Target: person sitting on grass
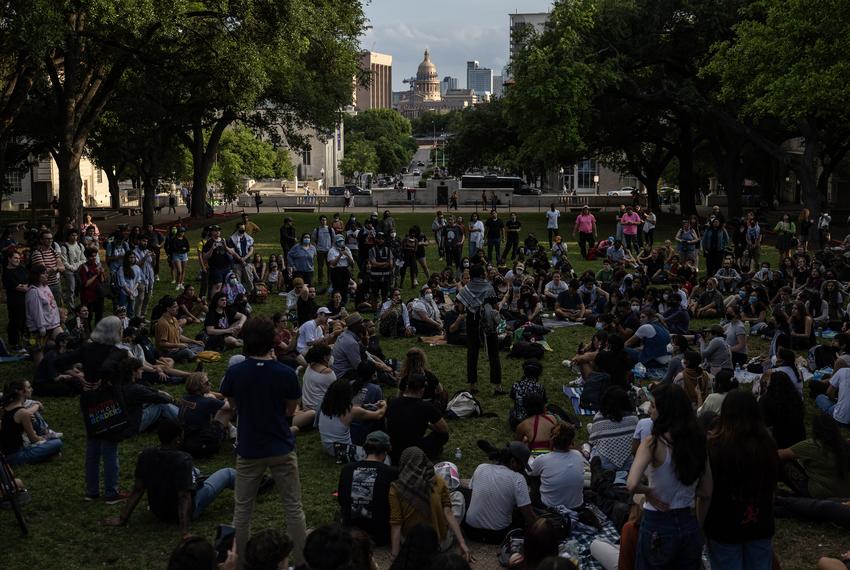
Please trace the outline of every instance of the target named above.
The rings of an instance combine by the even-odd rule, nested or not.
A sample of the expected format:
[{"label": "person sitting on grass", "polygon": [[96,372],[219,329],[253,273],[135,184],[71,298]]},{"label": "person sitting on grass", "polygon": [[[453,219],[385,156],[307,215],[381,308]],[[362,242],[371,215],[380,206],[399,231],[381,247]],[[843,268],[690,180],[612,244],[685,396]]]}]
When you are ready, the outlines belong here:
[{"label": "person sitting on grass", "polygon": [[511,442],[499,450],[484,440],[479,440],[478,445],[494,463],[483,463],[476,468],[470,483],[472,493],[466,517],[462,525],[465,536],[470,540],[487,544],[501,544],[506,534],[511,530],[517,528],[524,528],[535,521],[537,517],[532,507],[528,486],[524,475],[527,471],[530,452],[526,445],[517,441]]},{"label": "person sitting on grass", "polygon": [[386,402],[380,400],[372,410],[353,405],[351,384],[345,379],[338,379],[329,386],[317,414],[316,422],[324,451],[329,455],[336,458],[338,462],[343,463],[361,459],[366,456],[362,447],[355,446],[352,440],[350,426],[354,419],[367,421],[383,419],[386,411]]},{"label": "person sitting on grass", "polygon": [[[177,402],[180,409],[179,417],[185,431],[184,443],[186,443],[185,449],[197,457],[205,456],[203,443],[206,438],[206,434],[210,434],[220,442],[229,437],[235,440],[236,428],[231,423],[233,412],[229,404],[220,393],[212,391],[210,382],[206,373],[200,372],[193,372],[187,378],[185,384],[185,395]],[[212,445],[210,456],[218,450],[218,445]]]},{"label": "person sitting on grass", "polygon": [[[411,374],[407,379],[406,390],[398,397],[389,401],[386,416],[388,434],[390,435],[392,444],[391,455],[393,462],[397,464],[401,454],[406,448],[414,446],[419,447],[430,457],[438,457],[449,438],[448,425],[439,410],[432,404],[423,400],[427,381],[425,374]],[[430,427],[431,433],[426,435]]]},{"label": "person sitting on grass", "polygon": [[436,531],[440,550],[448,550],[456,537],[461,554],[468,560],[473,561],[463,537],[459,524],[452,511],[448,487],[442,478],[436,476],[433,465],[420,448],[414,446],[406,449],[401,455],[398,479],[390,484],[389,496],[391,539],[391,555],[396,558],[400,551],[403,537],[408,537],[415,526],[421,524],[431,527]]},{"label": "person sitting on grass", "polygon": [[149,511],[161,521],[178,522],[179,536],[187,536],[191,521],[197,520],[207,507],[226,489],[235,489],[236,473],[232,468],[220,469],[208,477],[201,479],[190,455],[180,450],[184,434],[181,426],[177,421],[169,419],[161,422],[157,431],[161,447],[144,450],[138,456],[135,472],[135,485],[120,515],[108,518],[104,521],[107,526],[122,526],[127,524],[134,510],[147,491]]},{"label": "person sitting on grass", "polygon": [[618,386],[612,386],[604,391],[600,400],[599,411],[593,418],[593,422],[588,425],[588,441],[592,447],[591,458],[599,458],[602,469],[621,470],[629,468],[631,461],[631,442],[639,420],[634,413],[634,408],[626,390]]},{"label": "person sitting on grass", "polygon": [[539,499],[535,502],[537,506],[548,507],[555,507],[562,505],[570,509],[577,509],[583,505],[584,470],[585,458],[573,446],[576,431],[574,426],[563,421],[559,421],[551,430],[550,439],[552,451],[536,458],[533,463],[530,472],[530,477],[540,477]]},{"label": "person sitting on grass", "polygon": [[[43,437],[36,433],[36,421],[37,415],[42,406],[38,401],[27,405],[27,397],[32,394],[28,381],[15,380],[6,384],[0,406],[0,450],[11,466],[40,463],[60,454],[64,443],[57,437]],[[25,445],[25,438],[29,442]]]},{"label": "person sitting on grass", "polygon": [[508,422],[512,430],[516,430],[518,425],[527,418],[529,414],[525,406],[525,398],[532,394],[538,394],[546,401],[546,392],[544,387],[538,382],[543,369],[539,361],[534,359],[530,359],[523,362],[523,377],[512,386],[510,392],[510,398],[514,401],[514,405],[509,412]]},{"label": "person sitting on grass", "polygon": [[206,348],[210,350],[220,351],[242,346],[242,340],[237,338],[247,318],[244,314],[234,310],[228,306],[228,300],[225,292],[221,291],[213,296],[210,309],[204,321],[205,331],[208,336]]},{"label": "person sitting on grass", "polygon": [[701,407],[709,393],[711,382],[709,376],[701,367],[702,359],[699,353],[694,351],[689,351],[684,354],[682,361],[684,367],[674,380],[675,384],[682,386],[688,398],[692,403],[694,409]]},{"label": "person sitting on grass", "polygon": [[[666,347],[670,342],[670,333],[659,320],[654,310],[650,309],[643,309],[640,313],[640,325],[633,336],[626,341],[625,345],[626,349],[632,349],[633,353],[637,353],[637,361],[649,368],[666,368],[671,359]],[[638,345],[643,345],[639,353],[632,348]]]},{"label": "person sitting on grass", "polygon": [[367,436],[363,446],[366,456],[363,460],[349,463],[341,468],[337,495],[343,524],[347,527],[359,528],[366,532],[378,547],[388,545],[390,541],[390,511],[389,496],[390,484],[399,477],[397,469],[387,465],[386,461],[390,446],[390,437],[384,431],[374,431]]},{"label": "person sitting on grass", "polygon": [[575,322],[580,322],[590,313],[586,309],[581,296],[578,292],[579,282],[574,279],[569,282],[567,291],[560,293],[557,298],[555,305],[555,314],[558,320],[563,320]]},{"label": "person sitting on grass", "polygon": [[790,487],[796,496],[824,499],[834,497],[850,497],[850,445],[840,431],[838,423],[831,417],[822,413],[817,413],[812,420],[812,437],[787,448],[778,450],[779,458],[781,462],[781,480]]},{"label": "person sitting on grass", "polygon": [[558,416],[547,411],[547,404],[545,393],[532,392],[525,396],[523,400],[525,410],[528,416],[516,427],[513,440],[524,443],[536,456],[551,451],[551,433],[559,420]]},{"label": "person sitting on grass", "polygon": [[185,319],[187,323],[199,324],[202,322],[201,317],[208,312],[208,307],[204,298],[199,297],[196,293],[194,285],[191,284],[186,286],[176,300],[178,304],[178,319]]},{"label": "person sitting on grass", "polygon": [[157,390],[139,382],[143,371],[142,362],[128,355],[119,361],[117,365],[128,422],[125,433],[127,437],[142,433],[162,419],[177,419],[180,411],[175,404],[175,400],[169,393]]}]

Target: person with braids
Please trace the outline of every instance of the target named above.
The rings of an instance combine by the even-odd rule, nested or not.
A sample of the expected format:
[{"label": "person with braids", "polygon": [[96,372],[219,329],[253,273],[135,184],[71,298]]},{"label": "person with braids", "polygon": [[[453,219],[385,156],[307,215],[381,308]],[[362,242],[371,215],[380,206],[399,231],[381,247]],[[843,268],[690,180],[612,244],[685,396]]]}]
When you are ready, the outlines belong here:
[{"label": "person with braids", "polygon": [[452,511],[448,487],[442,478],[435,475],[434,466],[421,449],[417,447],[409,447],[401,454],[398,479],[391,483],[389,494],[391,534],[391,552],[393,557],[397,557],[401,548],[402,537],[407,537],[416,525],[421,524],[431,527],[437,532],[441,550],[446,550],[451,546],[452,540],[449,529],[457,539],[459,548],[463,556],[469,561],[473,560],[462,534],[459,524]]},{"label": "person with braids", "polygon": [[838,423],[831,417],[819,412],[812,420],[812,437],[795,444],[789,448],[779,449],[778,455],[782,463],[782,480],[799,496],[821,499],[833,497],[850,497],[850,446],[840,431]]},{"label": "person with braids", "polygon": [[765,426],[755,397],[748,391],[734,390],[727,393],[721,407],[719,426],[708,439],[708,451],[713,483],[712,499],[706,517],[704,530],[708,541],[708,551],[712,568],[738,568],[750,570],[771,570],[773,561],[772,537],[775,531],[773,508],[779,465],[775,443]]},{"label": "person with braids", "polygon": [[[643,493],[646,498],[639,534],[637,553],[637,568],[671,568],[699,570],[702,566],[701,556],[704,545],[699,523],[704,519],[711,493],[712,484],[711,469],[708,461],[705,437],[699,427],[690,401],[682,388],[675,385],[663,385],[654,390],[650,413],[653,423],[651,435],[642,440],[628,476],[627,486],[630,493]],[[644,474],[649,482],[644,484]]]}]

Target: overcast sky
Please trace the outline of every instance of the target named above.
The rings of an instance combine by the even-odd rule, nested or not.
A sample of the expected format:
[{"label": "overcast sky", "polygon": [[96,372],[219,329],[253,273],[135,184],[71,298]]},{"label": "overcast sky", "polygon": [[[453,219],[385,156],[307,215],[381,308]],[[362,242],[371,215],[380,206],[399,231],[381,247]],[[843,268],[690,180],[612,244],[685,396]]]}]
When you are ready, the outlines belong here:
[{"label": "overcast sky", "polygon": [[393,90],[402,90],[408,88],[402,83],[405,78],[413,77],[427,47],[436,66],[440,79],[448,75],[458,78],[461,89],[466,85],[466,60],[479,60],[481,67],[491,67],[498,76],[507,60],[509,37],[509,12],[547,12],[552,5],[550,0],[372,0],[364,9],[372,27],[361,40],[363,49],[393,55]]}]

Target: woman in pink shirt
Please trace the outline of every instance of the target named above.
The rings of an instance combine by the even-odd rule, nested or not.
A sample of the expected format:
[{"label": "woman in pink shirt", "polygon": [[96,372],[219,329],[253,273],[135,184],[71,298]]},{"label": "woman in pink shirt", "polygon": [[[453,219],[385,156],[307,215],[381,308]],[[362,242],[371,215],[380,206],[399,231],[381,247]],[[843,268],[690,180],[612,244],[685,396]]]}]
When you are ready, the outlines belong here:
[{"label": "woman in pink shirt", "polygon": [[632,206],[628,205],[626,208],[626,212],[621,216],[620,223],[622,224],[625,244],[626,249],[636,251],[638,247],[636,239],[642,220],[639,214],[634,211]]},{"label": "woman in pink shirt", "polygon": [[586,259],[588,247],[592,248],[595,242],[597,234],[597,228],[595,215],[591,214],[588,206],[584,206],[581,213],[577,216],[573,232],[573,236],[579,235],[579,245],[582,257]]}]

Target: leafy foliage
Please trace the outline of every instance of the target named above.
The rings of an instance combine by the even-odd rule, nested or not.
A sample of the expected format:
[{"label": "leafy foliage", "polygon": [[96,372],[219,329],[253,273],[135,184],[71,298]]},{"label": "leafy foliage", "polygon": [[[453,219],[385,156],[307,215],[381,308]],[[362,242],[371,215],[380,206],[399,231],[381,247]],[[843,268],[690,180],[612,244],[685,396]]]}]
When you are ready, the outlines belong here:
[{"label": "leafy foliage", "polygon": [[374,146],[365,140],[346,141],[345,157],[340,161],[340,170],[343,175],[348,178],[354,177],[356,174],[364,172],[375,172],[378,168],[378,156]]},{"label": "leafy foliage", "polygon": [[[355,143],[363,143],[372,146],[377,157],[377,164],[374,168],[380,173],[393,174],[398,172],[409,163],[418,146],[411,135],[411,122],[396,111],[387,109],[371,109],[354,115],[347,115],[344,122],[346,131],[346,155],[349,151],[348,148]],[[369,169],[360,169],[361,172]]]}]

